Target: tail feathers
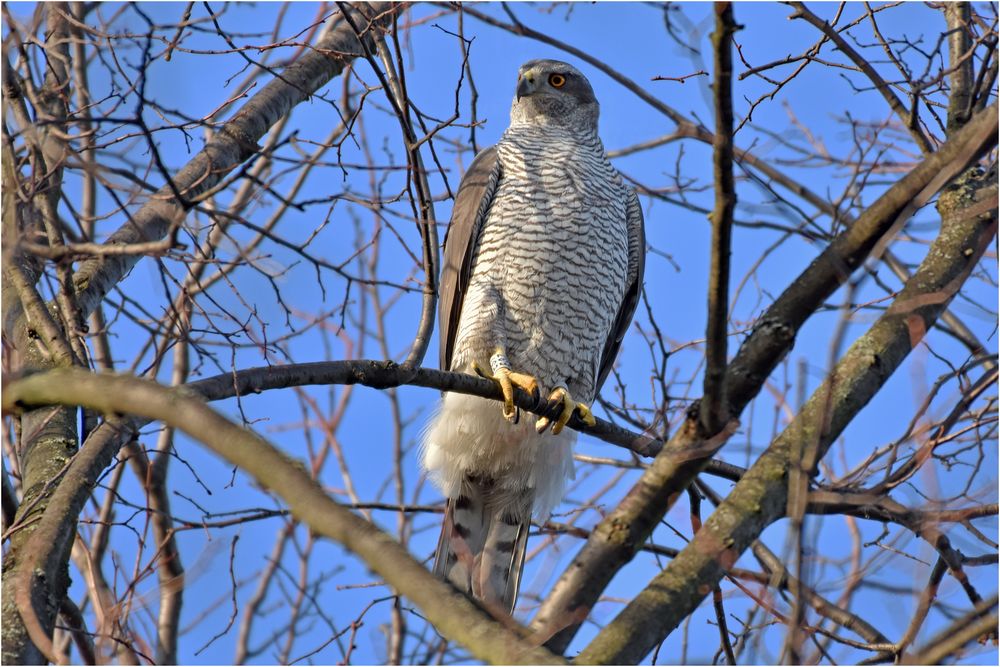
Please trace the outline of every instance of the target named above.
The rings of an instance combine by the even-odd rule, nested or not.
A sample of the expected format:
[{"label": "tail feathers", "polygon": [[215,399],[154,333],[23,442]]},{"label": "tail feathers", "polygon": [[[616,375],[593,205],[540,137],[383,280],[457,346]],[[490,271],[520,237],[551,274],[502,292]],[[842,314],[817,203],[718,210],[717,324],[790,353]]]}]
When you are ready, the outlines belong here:
[{"label": "tail feathers", "polygon": [[484,548],[488,526],[485,503],[482,495],[473,490],[467,489],[457,498],[448,498],[444,520],[435,558],[434,573],[444,578],[461,590],[468,593],[472,591],[472,577],[476,570],[479,556]]},{"label": "tail feathers", "polygon": [[529,519],[519,520],[506,516],[495,516],[490,524],[479,568],[479,584],[481,589],[478,593],[473,589],[477,597],[500,604],[508,613],[512,612],[516,602],[523,566],[530,523]]},{"label": "tail feathers", "polygon": [[530,513],[522,520],[504,512],[498,512],[487,507],[485,495],[480,488],[466,484],[459,498],[448,498],[444,520],[435,558],[434,572],[473,597],[498,606],[511,613],[516,602],[525,555],[530,522]]}]

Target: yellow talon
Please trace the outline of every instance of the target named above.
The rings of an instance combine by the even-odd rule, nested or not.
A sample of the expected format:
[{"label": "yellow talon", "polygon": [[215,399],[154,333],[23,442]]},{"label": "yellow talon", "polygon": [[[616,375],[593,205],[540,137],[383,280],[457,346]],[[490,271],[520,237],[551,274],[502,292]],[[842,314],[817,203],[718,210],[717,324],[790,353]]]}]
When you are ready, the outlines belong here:
[{"label": "yellow talon", "polygon": [[577,410],[581,419],[586,425],[591,427],[596,425],[596,419],[592,413],[591,409],[585,403],[577,403]]},{"label": "yellow talon", "polygon": [[514,387],[519,387],[537,400],[539,393],[539,386],[537,380],[532,375],[511,371],[510,369],[501,367],[494,373],[486,371],[478,362],[473,362],[473,368],[476,373],[488,379],[492,379],[500,386],[503,396],[503,406],[502,411],[505,418],[513,423],[517,423],[519,419],[519,412],[514,403]]},{"label": "yellow talon", "polygon": [[540,417],[536,422],[536,431],[542,434],[551,424],[553,436],[559,434],[569,421],[575,411],[579,412],[580,419],[588,426],[596,425],[596,420],[587,404],[574,401],[567,390],[562,387],[558,387],[551,392],[548,401],[548,407],[547,412],[553,412],[561,403],[561,407],[558,418],[554,421],[549,417]]}]

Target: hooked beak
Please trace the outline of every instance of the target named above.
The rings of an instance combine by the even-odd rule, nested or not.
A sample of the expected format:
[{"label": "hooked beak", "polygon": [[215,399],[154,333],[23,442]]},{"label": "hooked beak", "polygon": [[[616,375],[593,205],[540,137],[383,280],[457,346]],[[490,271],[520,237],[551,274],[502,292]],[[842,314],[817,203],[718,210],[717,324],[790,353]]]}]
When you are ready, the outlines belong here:
[{"label": "hooked beak", "polygon": [[533,73],[526,73],[519,78],[519,79],[516,91],[516,97],[518,101],[523,97],[533,94],[535,91],[535,84],[536,78]]}]

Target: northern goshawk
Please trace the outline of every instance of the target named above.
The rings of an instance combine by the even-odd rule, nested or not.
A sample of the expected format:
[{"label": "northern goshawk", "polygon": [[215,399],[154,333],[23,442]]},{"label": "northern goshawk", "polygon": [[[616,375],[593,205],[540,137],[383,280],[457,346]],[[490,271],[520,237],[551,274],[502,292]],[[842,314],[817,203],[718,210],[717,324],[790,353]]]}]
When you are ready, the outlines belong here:
[{"label": "northern goshawk", "polygon": [[[521,66],[509,126],[497,145],[478,153],[460,184],[445,242],[440,295],[441,368],[454,371],[477,372],[498,381],[506,399],[500,411],[490,400],[447,392],[424,437],[423,464],[447,498],[447,509],[436,556],[435,572],[475,597],[511,612],[516,598],[532,513],[545,520],[562,496],[566,480],[573,477],[572,445],[576,433],[563,428],[576,410],[585,423],[594,423],[589,407],[609,372],[636,307],[642,285],[645,246],[642,214],[638,200],[608,159],[597,133],[599,106],[589,82],[574,66],[554,60],[532,60]],[[512,401],[514,386],[548,398],[546,415],[536,421],[522,420]]]}]

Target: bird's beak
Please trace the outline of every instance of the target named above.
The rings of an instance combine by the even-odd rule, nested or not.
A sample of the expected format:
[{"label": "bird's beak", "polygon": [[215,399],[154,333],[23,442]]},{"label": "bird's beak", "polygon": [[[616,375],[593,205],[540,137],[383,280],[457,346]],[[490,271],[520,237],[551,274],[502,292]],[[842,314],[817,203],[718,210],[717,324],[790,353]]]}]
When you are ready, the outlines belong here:
[{"label": "bird's beak", "polygon": [[519,79],[516,91],[516,96],[519,101],[522,97],[530,95],[534,93],[536,89],[535,85],[537,78],[533,72],[527,72],[519,78]]}]

